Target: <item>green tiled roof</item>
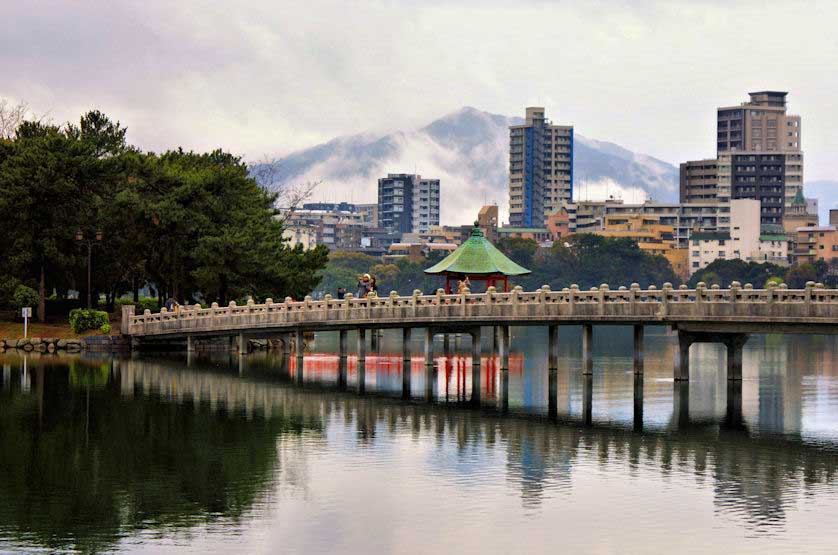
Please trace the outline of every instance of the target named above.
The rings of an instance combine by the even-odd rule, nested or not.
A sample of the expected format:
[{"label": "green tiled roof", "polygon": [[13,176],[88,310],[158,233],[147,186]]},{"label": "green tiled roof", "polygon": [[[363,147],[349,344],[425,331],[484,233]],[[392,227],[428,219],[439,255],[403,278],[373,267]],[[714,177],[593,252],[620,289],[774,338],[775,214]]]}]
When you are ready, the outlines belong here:
[{"label": "green tiled roof", "polygon": [[471,231],[470,237],[452,253],[437,264],[425,270],[425,274],[437,274],[450,273],[472,275],[486,275],[501,274],[509,276],[524,275],[531,273],[528,269],[522,267],[511,260],[502,253],[484,237],[480,229],[476,227]]}]

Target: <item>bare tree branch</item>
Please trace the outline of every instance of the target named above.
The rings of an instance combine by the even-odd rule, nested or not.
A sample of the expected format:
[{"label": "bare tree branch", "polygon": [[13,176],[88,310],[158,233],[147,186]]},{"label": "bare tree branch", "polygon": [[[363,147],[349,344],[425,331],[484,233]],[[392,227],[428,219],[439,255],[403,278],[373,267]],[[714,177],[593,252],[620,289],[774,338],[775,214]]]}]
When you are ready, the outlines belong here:
[{"label": "bare tree branch", "polygon": [[4,98],[0,98],[0,139],[11,140],[15,138],[16,132],[21,123],[24,121],[29,113],[29,108],[28,103],[22,102],[15,104]]},{"label": "bare tree branch", "polygon": [[282,183],[281,178],[280,163],[279,159],[269,157],[265,155],[256,163],[251,165],[250,174],[262,188],[277,193],[277,207],[281,210],[280,220],[284,225],[302,205],[312,197],[317,187],[321,185],[322,181],[313,181],[297,184]]}]

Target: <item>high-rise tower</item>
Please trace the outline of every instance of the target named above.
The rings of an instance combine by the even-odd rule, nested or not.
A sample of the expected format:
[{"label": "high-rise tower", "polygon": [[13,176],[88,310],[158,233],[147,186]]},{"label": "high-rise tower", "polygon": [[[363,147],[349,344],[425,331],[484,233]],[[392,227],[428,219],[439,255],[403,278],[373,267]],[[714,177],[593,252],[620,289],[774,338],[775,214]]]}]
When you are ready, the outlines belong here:
[{"label": "high-rise tower", "polygon": [[510,126],[509,205],[510,225],[517,227],[544,227],[546,218],[560,208],[562,204],[571,202],[573,187],[573,126],[552,125],[545,115],[544,107],[527,107],[524,125]]}]

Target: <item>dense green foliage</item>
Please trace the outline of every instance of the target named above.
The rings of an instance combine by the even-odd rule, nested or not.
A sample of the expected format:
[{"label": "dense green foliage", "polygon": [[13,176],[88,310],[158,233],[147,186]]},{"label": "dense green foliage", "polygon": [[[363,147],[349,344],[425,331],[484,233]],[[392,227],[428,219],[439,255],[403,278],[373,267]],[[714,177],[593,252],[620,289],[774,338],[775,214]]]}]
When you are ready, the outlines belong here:
[{"label": "dense green foliage", "polygon": [[108,326],[108,331],[110,331],[109,325],[109,316],[107,312],[90,309],[75,309],[70,311],[69,316],[69,324],[72,331],[77,334],[92,330],[102,330],[103,327]]},{"label": "dense green foliage", "polygon": [[667,281],[677,285],[677,278],[668,261],[661,256],[647,254],[640,250],[636,242],[625,238],[613,238],[592,234],[576,234],[555,242],[551,248],[539,248],[534,241],[522,239],[502,241],[497,246],[514,261],[530,269],[532,274],[515,278],[511,281],[530,291],[546,284],[555,290],[575,284],[582,288],[596,287],[606,282],[610,287],[627,286],[636,281],[643,287],[654,284],[658,286]]},{"label": "dense green foliage", "polygon": [[380,296],[388,295],[393,290],[402,295],[410,295],[416,289],[432,294],[438,288],[444,286],[444,280],[437,276],[424,275],[424,270],[442,259],[445,255],[441,253],[432,253],[429,257],[416,261],[406,257],[399,259],[392,263],[383,263],[377,258],[359,253],[338,251],[330,254],[328,263],[322,272],[322,279],[316,291],[320,295],[330,294],[335,297],[338,287],[345,287],[348,293],[355,294],[358,276],[368,272],[376,278]]},{"label": "dense green foliage", "polygon": [[37,291],[31,288],[21,284],[16,287],[12,297],[14,308],[19,309],[26,307],[32,307],[37,305],[39,299]]},{"label": "dense green foliage", "polygon": [[777,283],[785,283],[792,288],[804,288],[807,281],[821,282],[831,286],[836,286],[836,277],[829,272],[829,266],[822,261],[807,263],[787,268],[769,263],[746,262],[741,260],[716,260],[703,269],[695,273],[689,281],[689,285],[693,287],[700,282],[705,282],[709,287],[716,284],[725,287],[734,281],[738,281],[742,284],[750,283],[755,287],[763,287],[770,281]]},{"label": "dense green foliage", "polygon": [[[277,196],[264,190],[248,174],[248,167],[236,156],[218,150],[208,153],[186,152],[180,149],[159,154],[141,152],[126,143],[126,129],[96,110],[83,115],[78,125],[55,126],[36,122],[23,122],[13,140],[0,140],[0,236],[0,258],[5,262],[0,271],[0,304],[10,304],[9,291],[20,283],[39,290],[39,315],[43,316],[46,297],[55,290],[62,299],[70,289],[81,291],[80,297],[85,299],[88,244],[93,252],[93,298],[104,294],[110,309],[121,295],[133,291],[135,299],[143,285],[152,285],[161,301],[171,296],[181,302],[227,302],[234,299],[294,296],[298,299],[312,290],[328,257],[324,246],[308,251],[289,248],[282,238],[283,229],[274,206]],[[76,241],[77,231],[85,240]]]},{"label": "dense green foliage", "polygon": [[[580,234],[569,237],[550,248],[542,248],[534,241],[527,239],[506,239],[499,241],[498,248],[517,263],[532,270],[532,275],[510,278],[510,286],[519,285],[530,291],[546,284],[555,290],[575,284],[587,288],[606,283],[616,287],[636,282],[645,287],[651,284],[662,285],[665,281],[676,283],[676,277],[668,261],[662,257],[647,254],[640,250],[636,243],[628,239],[610,238],[589,234]],[[445,255],[441,253],[433,253],[426,258],[415,260],[407,257],[385,264],[372,257],[355,253],[333,253],[323,273],[321,285],[316,291],[334,295],[337,287],[342,286],[354,294],[357,275],[367,272],[376,277],[379,285],[379,295],[386,295],[393,290],[407,296],[417,289],[429,294],[444,286],[444,277],[424,275],[424,270],[440,261]],[[472,291],[481,291],[485,286],[484,282],[473,281]]]}]

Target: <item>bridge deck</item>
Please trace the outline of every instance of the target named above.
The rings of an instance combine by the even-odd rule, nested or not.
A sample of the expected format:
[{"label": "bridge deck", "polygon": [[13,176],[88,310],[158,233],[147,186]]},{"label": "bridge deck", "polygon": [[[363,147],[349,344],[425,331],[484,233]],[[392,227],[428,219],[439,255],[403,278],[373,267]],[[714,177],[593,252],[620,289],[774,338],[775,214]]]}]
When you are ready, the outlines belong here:
[{"label": "bridge deck", "polygon": [[236,305],[188,308],[173,312],[133,314],[133,307],[124,307],[123,332],[137,338],[174,338],[188,336],[219,336],[239,333],[268,334],[301,330],[320,331],[357,328],[454,327],[504,325],[589,324],[666,324],[687,331],[715,331],[745,333],[838,333],[838,290],[824,288],[811,283],[804,289],[788,289],[782,286],[765,289],[755,289],[734,283],[729,289],[698,287],[694,289],[665,287],[642,290],[635,285],[614,290],[604,286],[587,291],[573,287],[554,292],[545,287],[533,292],[525,292],[518,288],[509,293],[490,292],[478,294],[445,295],[441,291],[434,295],[397,296],[358,298],[311,300],[295,302],[288,298],[282,303]]}]

